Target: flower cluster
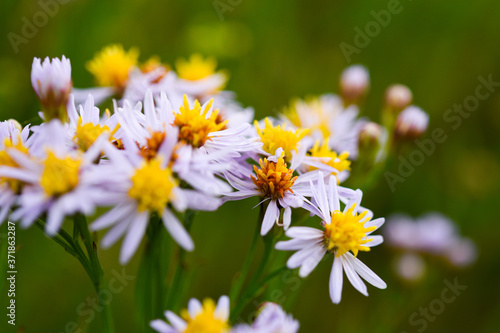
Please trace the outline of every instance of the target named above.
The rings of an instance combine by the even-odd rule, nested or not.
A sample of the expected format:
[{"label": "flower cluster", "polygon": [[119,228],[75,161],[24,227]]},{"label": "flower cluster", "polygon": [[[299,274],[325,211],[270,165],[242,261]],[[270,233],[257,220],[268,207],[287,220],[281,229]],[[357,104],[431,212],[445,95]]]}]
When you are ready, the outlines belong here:
[{"label": "flower cluster", "polygon": [[[288,269],[297,269],[300,277],[308,276],[327,254],[334,258],[329,286],[331,301],[340,303],[344,272],[351,284],[362,294],[369,295],[364,280],[378,288],[386,288],[385,282],[358,259],[359,252],[367,252],[384,241],[381,235],[372,235],[385,221],[361,205],[362,192],[342,185],[353,174],[358,182],[382,165],[394,140],[417,137],[424,132],[428,122],[426,113],[411,105],[411,93],[405,86],[395,86],[388,89],[381,125],[360,117],[360,110],[369,88],[369,73],[363,66],[353,66],[345,70],[340,79],[341,96],[330,94],[293,100],[275,117],[253,120],[253,108],[244,108],[236,101],[234,93],[223,90],[227,80],[226,71],[217,70],[216,60],[198,55],[176,62],[175,70],[154,57],[139,64],[139,50],[113,45],[103,49],[86,65],[100,87],[85,89],[73,89],[70,59],[34,59],[32,71],[32,83],[41,105],[41,124],[22,126],[13,119],[0,123],[0,222],[10,218],[26,228],[41,220],[48,236],[55,237],[64,230],[66,221],[86,216],[93,220],[89,227],[91,231],[107,230],[99,244],[105,249],[123,238],[119,260],[124,265],[133,257],[151,225],[162,225],[184,251],[194,251],[195,244],[183,221],[187,211],[215,211],[226,202],[255,197],[261,209],[260,234],[271,249],[297,251],[287,261]],[[299,324],[276,304],[266,303],[253,323],[229,326],[229,297],[222,296],[217,304],[210,300],[201,303],[193,298],[180,317],[169,311],[165,313],[169,323],[156,319],[150,325],[159,332],[297,332]],[[316,227],[302,226],[291,218],[300,214],[315,217]],[[282,231],[291,239],[278,241]],[[237,297],[240,291],[237,286],[232,296]],[[107,101],[110,108],[100,106]]]}]

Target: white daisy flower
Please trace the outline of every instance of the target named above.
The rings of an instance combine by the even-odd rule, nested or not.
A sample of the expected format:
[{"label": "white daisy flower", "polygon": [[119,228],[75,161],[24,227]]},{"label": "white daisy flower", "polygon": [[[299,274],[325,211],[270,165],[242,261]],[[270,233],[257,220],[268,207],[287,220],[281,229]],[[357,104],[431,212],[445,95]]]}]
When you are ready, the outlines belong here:
[{"label": "white daisy flower", "polygon": [[333,266],[329,285],[331,301],[336,304],[340,302],[343,282],[343,272],[345,271],[348,279],[355,288],[364,295],[368,295],[366,285],[362,282],[361,277],[374,286],[382,289],[386,288],[386,284],[356,257],[359,251],[369,251],[371,247],[381,244],[383,240],[382,236],[374,236],[370,235],[384,223],[384,218],[370,220],[372,216],[371,211],[359,209],[362,194],[360,190],[356,190],[356,196],[347,203],[341,212],[339,193],[336,178],[331,175],[326,186],[322,175],[319,175],[317,184],[311,184],[311,188],[315,205],[304,204],[304,207],[322,219],[323,230],[307,227],[293,227],[286,231],[286,235],[293,239],[276,243],[276,249],[298,251],[287,260],[287,268],[294,269],[300,267],[299,275],[304,278],[317,266],[327,252],[334,255]]},{"label": "white daisy flower", "polygon": [[86,151],[103,133],[107,133],[109,140],[116,140],[115,136],[119,136],[121,132],[118,124],[116,115],[111,115],[108,111],[102,118],[100,115],[100,110],[94,104],[94,97],[90,94],[89,94],[84,106],[80,105],[79,104],[78,111],[75,105],[73,95],[70,95],[70,100],[68,105],[69,127],[69,132],[71,139],[70,146],[75,145],[79,150]]},{"label": "white daisy flower", "polygon": [[17,203],[19,207],[11,214],[11,220],[21,220],[21,227],[29,227],[42,213],[47,213],[46,233],[51,236],[55,235],[60,229],[65,217],[77,213],[92,214],[97,202],[108,202],[106,198],[88,176],[90,171],[96,167],[94,161],[99,157],[101,140],[97,141],[87,152],[83,153],[72,150],[66,145],[67,133],[66,129],[59,120],[55,119],[39,126],[30,141],[29,156],[21,151],[17,150],[9,150],[9,154],[18,166],[0,167],[0,176],[18,180],[24,183],[23,189]]},{"label": "white daisy flower", "polygon": [[[20,165],[10,156],[9,151],[11,150],[15,150],[20,154],[28,154],[27,141],[30,129],[28,125],[23,129],[18,128],[21,126],[16,122],[11,120],[0,122],[0,167],[6,166],[16,168]],[[24,183],[15,178],[4,177],[0,177],[0,226],[5,221],[18,196],[21,192]]]},{"label": "white daisy flower", "polygon": [[343,102],[338,96],[330,94],[326,94],[318,97],[305,100],[297,99],[292,101],[290,107],[283,112],[283,119],[298,128],[308,128],[313,139],[328,140],[330,148],[337,152],[348,152],[352,160],[357,158],[357,149],[358,135],[361,127],[365,121],[364,119],[358,119],[359,109],[354,105],[344,108]]},{"label": "white daisy flower", "polygon": [[[282,148],[278,148],[274,156],[259,160],[259,166],[253,166],[254,173],[247,174],[245,178],[238,178],[227,172],[223,174],[236,191],[225,194],[225,200],[239,200],[257,196],[262,198],[261,204],[266,201],[269,201],[262,223],[261,231],[261,235],[266,235],[272,228],[276,224],[283,226],[285,230],[291,225],[291,208],[301,207],[306,196],[310,194],[309,181],[315,178],[316,172],[312,172],[296,176],[293,175],[293,170],[289,169],[284,159],[285,155]],[[283,225],[279,224],[281,209],[284,209],[283,220]]]},{"label": "white daisy flower", "polygon": [[229,319],[230,309],[229,298],[226,296],[221,296],[216,304],[212,299],[205,299],[202,304],[199,300],[193,298],[189,301],[187,309],[183,310],[180,317],[171,311],[165,311],[165,316],[169,323],[159,319],[153,320],[150,324],[153,329],[159,333],[199,333],[203,332],[218,333],[228,333],[230,330]]},{"label": "white daisy flower", "polygon": [[44,113],[44,119],[49,120],[56,118],[65,120],[68,97],[72,89],[71,70],[70,60],[63,56],[62,59],[55,58],[51,60],[47,57],[43,62],[38,58],[34,58],[31,73],[31,81],[34,90],[43,107]]},{"label": "white daisy flower", "polygon": [[199,54],[193,54],[188,60],[184,59],[179,59],[176,63],[177,81],[175,85],[180,94],[186,94],[200,98],[214,93],[222,89],[225,85],[227,81],[227,75],[221,71],[217,72],[217,61],[213,58],[209,57],[205,59]]},{"label": "white daisy flower", "polygon": [[146,231],[151,216],[154,212],[161,218],[166,228],[177,243],[185,249],[191,251],[195,248],[190,236],[172,211],[170,206],[180,213],[187,208],[198,210],[217,207],[220,203],[218,199],[195,191],[181,188],[179,180],[175,178],[170,164],[177,140],[177,131],[174,127],[166,130],[166,135],[154,158],[146,158],[133,151],[117,149],[107,141],[102,147],[108,162],[94,172],[95,181],[101,184],[102,190],[112,203],[114,207],[90,225],[91,230],[97,230],[112,227],[102,240],[102,245],[105,249],[115,243],[121,236],[125,235],[120,255],[120,263],[127,263],[137,249]]},{"label": "white daisy flower", "polygon": [[257,317],[251,325],[247,325],[245,324],[234,327],[231,331],[231,333],[297,333],[299,329],[300,325],[298,321],[284,311],[280,305],[270,302],[266,302],[260,307]]}]

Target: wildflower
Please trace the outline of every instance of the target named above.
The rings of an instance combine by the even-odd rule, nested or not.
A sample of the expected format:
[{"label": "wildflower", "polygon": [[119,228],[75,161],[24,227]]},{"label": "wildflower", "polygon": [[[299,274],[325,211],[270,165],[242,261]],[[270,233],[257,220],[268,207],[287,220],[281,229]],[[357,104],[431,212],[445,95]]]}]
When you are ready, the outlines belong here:
[{"label": "wildflower", "polygon": [[156,332],[161,333],[228,333],[230,329],[229,320],[229,298],[226,296],[221,296],[216,304],[212,299],[205,299],[202,304],[199,300],[193,298],[189,301],[187,309],[183,310],[180,317],[171,311],[166,311],[165,316],[169,323],[159,319],[152,321],[150,325]]},{"label": "wildflower", "polygon": [[266,302],[259,308],[257,317],[251,325],[242,324],[234,327],[231,331],[231,333],[297,333],[300,325],[298,321],[284,311],[280,305],[270,302]]},{"label": "wildflower", "polygon": [[58,119],[64,122],[67,120],[66,108],[69,95],[72,89],[71,70],[71,65],[69,59],[62,55],[62,59],[55,58],[51,60],[47,57],[43,62],[38,58],[34,58],[31,73],[31,80],[33,88],[42,106],[45,120]]},{"label": "wildflower", "polygon": [[413,140],[421,136],[426,130],[428,126],[429,118],[428,114],[418,107],[414,106],[409,106],[402,111],[398,116],[396,122],[395,131],[395,135],[396,139],[404,139]]},{"label": "wildflower", "polygon": [[355,288],[364,295],[368,295],[366,286],[362,281],[360,276],[368,282],[378,288],[384,289],[387,285],[356,257],[360,251],[370,251],[371,247],[378,245],[383,242],[383,237],[370,235],[383,224],[384,218],[371,220],[371,212],[360,207],[361,191],[356,191],[356,196],[347,202],[342,212],[340,206],[340,196],[335,177],[329,176],[328,188],[320,173],[317,185],[311,184],[314,205],[307,204],[303,206],[322,219],[323,230],[309,227],[293,227],[287,230],[286,234],[291,240],[278,242],[275,248],[279,250],[299,250],[287,260],[287,267],[291,269],[300,267],[299,275],[304,278],[317,266],[326,253],[331,253],[334,257],[332,272],[330,278],[330,297],[334,303],[339,303],[341,298],[343,271],[345,271],[348,279]]}]

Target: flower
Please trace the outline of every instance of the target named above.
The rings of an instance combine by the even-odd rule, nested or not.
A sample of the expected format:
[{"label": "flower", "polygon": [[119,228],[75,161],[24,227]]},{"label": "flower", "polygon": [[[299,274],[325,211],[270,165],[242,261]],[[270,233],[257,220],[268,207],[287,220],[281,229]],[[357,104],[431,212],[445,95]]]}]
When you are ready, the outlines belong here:
[{"label": "flower", "polygon": [[[5,166],[8,167],[18,168],[19,164],[10,156],[10,151],[15,149],[18,154],[26,155],[28,151],[26,143],[30,130],[28,126],[20,130],[14,121],[4,121],[0,123],[0,168]],[[0,177],[0,225],[4,222],[11,209],[15,203],[23,187],[24,183],[16,178]]]},{"label": "flower", "polygon": [[[173,207],[177,212],[182,212],[189,207],[188,200],[191,190],[182,189],[170,166],[172,154],[176,143],[177,133],[172,128],[153,159],[148,159],[132,151],[127,150],[121,151],[108,142],[103,143],[103,151],[108,160],[94,173],[92,178],[101,185],[103,195],[109,197],[108,206],[114,206],[94,221],[90,226],[91,230],[99,230],[109,227],[113,228],[104,236],[101,243],[105,249],[115,243],[121,236],[125,235],[120,254],[120,262],[124,264],[129,261],[137,249],[145,233],[151,216],[155,214],[161,219],[164,225],[176,242],[186,250],[191,251],[195,248],[192,239],[181,223],[169,207]],[[191,200],[197,197],[195,192]]]},{"label": "flower", "polygon": [[300,326],[299,322],[285,312],[280,305],[270,302],[265,302],[260,308],[257,317],[251,325],[242,324],[234,327],[231,331],[231,333],[294,333],[298,332]]},{"label": "flower", "polygon": [[309,227],[292,227],[286,231],[286,235],[293,239],[286,241],[281,241],[276,244],[276,250],[299,250],[287,260],[287,267],[291,269],[300,267],[299,275],[304,278],[316,267],[327,252],[334,256],[332,271],[330,278],[330,296],[333,303],[339,303],[341,299],[342,284],[344,271],[353,286],[364,295],[368,295],[366,285],[362,282],[361,277],[374,286],[382,289],[386,288],[386,284],[373,272],[357,258],[359,251],[370,251],[371,247],[381,244],[383,240],[382,236],[376,236],[370,235],[384,223],[383,217],[371,221],[372,213],[360,207],[360,203],[362,194],[360,190],[356,190],[356,195],[345,204],[345,208],[341,212],[339,190],[335,176],[330,176],[328,184],[324,182],[323,175],[319,173],[317,185],[311,184],[314,205],[306,203],[304,207],[322,219],[323,230]]},{"label": "flower", "polygon": [[347,68],[342,72],[340,80],[340,85],[341,91],[343,98],[349,101],[357,101],[364,96],[369,88],[370,82],[369,73],[367,69],[363,66],[359,65],[354,65]]},{"label": "flower", "polygon": [[70,100],[68,110],[70,135],[72,136],[72,144],[76,145],[78,149],[84,151],[88,150],[99,137],[104,133],[106,133],[109,140],[114,141],[114,137],[119,129],[116,115],[111,116],[108,109],[104,118],[100,118],[100,110],[94,106],[94,98],[90,93],[83,108],[80,104],[78,112],[77,110],[74,101],[73,95],[70,95]]},{"label": "flower", "polygon": [[407,86],[400,84],[395,84],[388,87],[385,94],[385,102],[387,106],[392,110],[397,113],[405,108],[410,105],[413,99],[413,95],[411,91]]},{"label": "flower", "polygon": [[352,160],[357,158],[357,150],[358,134],[365,121],[364,119],[356,119],[360,110],[354,105],[344,108],[343,102],[338,96],[330,94],[326,94],[318,97],[309,98],[305,100],[297,99],[292,100],[289,107],[284,111],[281,117],[285,121],[293,125],[298,128],[308,128],[313,139],[324,140],[328,142],[330,148],[337,152],[342,152],[347,151]]},{"label": "flower", "polygon": [[46,233],[51,236],[55,235],[60,229],[65,217],[77,213],[92,214],[98,202],[108,202],[108,200],[88,176],[90,171],[97,166],[93,162],[97,159],[100,153],[100,145],[102,141],[98,140],[93,146],[84,153],[73,150],[66,145],[68,134],[62,123],[55,119],[34,129],[34,135],[29,139],[30,143],[28,154],[18,149],[11,149],[7,152],[16,165],[0,167],[0,177],[6,177],[23,182],[22,191],[17,201],[18,207],[11,215],[11,219],[16,221],[21,220],[21,227],[29,227],[42,213],[47,213]]},{"label": "flower", "polygon": [[72,88],[71,71],[71,65],[70,60],[63,55],[61,59],[55,58],[51,60],[47,57],[43,62],[38,58],[34,58],[31,73],[31,80],[33,88],[43,108],[44,116],[47,121],[56,118],[65,121],[67,120],[66,109],[68,98]]},{"label": "flower", "polygon": [[227,81],[227,75],[221,71],[216,73],[217,65],[217,61],[213,58],[209,57],[205,59],[199,54],[194,54],[188,59],[190,60],[180,59],[176,62],[176,67],[178,75],[178,81],[176,84],[179,91],[193,96],[200,97],[214,93],[224,88]]},{"label": "flower", "polygon": [[287,162],[291,161],[292,157],[292,152],[297,152],[301,141],[307,134],[309,130],[305,129],[290,130],[286,128],[286,124],[274,126],[268,118],[264,119],[265,126],[262,130],[256,120],[254,125],[263,145],[262,149],[267,153],[271,155],[274,155],[277,149],[281,148],[284,153],[284,157]]},{"label": "flower", "polygon": [[428,114],[418,107],[412,105],[404,109],[398,116],[396,122],[395,131],[395,135],[397,139],[406,139],[413,140],[421,136],[426,130],[428,126],[429,120]]},{"label": "flower", "polygon": [[454,266],[460,267],[469,265],[474,262],[477,257],[477,250],[474,242],[467,238],[461,236],[454,222],[450,219],[440,213],[432,212],[423,215],[416,219],[412,219],[410,216],[402,214],[395,214],[389,217],[388,224],[385,230],[385,234],[388,244],[396,248],[402,249],[407,252],[419,252],[447,258]]},{"label": "flower", "polygon": [[116,44],[107,46],[94,56],[95,57],[86,64],[87,70],[93,75],[100,86],[111,86],[120,91],[124,90],[128,82],[130,71],[137,66],[139,52],[137,48],[132,48],[128,51],[125,51],[122,45]]},{"label": "flower", "polygon": [[165,311],[165,316],[169,323],[159,319],[152,321],[150,325],[156,332],[161,333],[226,333],[230,331],[229,318],[229,298],[226,296],[221,296],[216,304],[212,299],[205,299],[202,304],[198,299],[191,298],[186,309],[181,312],[181,317],[170,311]]},{"label": "flower", "polygon": [[234,176],[228,172],[223,173],[228,182],[238,191],[234,192],[225,193],[225,200],[237,200],[257,196],[262,198],[261,204],[266,201],[269,201],[263,218],[261,230],[261,235],[265,235],[271,230],[275,223],[279,225],[279,221],[281,213],[281,209],[284,209],[283,220],[283,226],[286,231],[291,223],[291,207],[296,208],[301,206],[304,200],[304,196],[309,193],[309,180],[314,172],[309,173],[297,176],[293,176],[293,170],[289,169],[284,158],[285,155],[282,148],[278,148],[275,155],[268,158],[260,159],[258,166],[253,166],[254,173],[246,176],[245,178],[239,178]]}]

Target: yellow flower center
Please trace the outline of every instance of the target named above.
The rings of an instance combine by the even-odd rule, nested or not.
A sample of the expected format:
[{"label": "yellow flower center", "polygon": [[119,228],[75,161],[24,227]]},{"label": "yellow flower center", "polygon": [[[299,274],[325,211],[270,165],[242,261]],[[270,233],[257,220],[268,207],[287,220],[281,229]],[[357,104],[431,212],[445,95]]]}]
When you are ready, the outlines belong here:
[{"label": "yellow flower center", "polygon": [[285,154],[285,159],[288,163],[292,157],[291,151],[298,151],[298,142],[305,137],[309,130],[307,129],[287,130],[285,123],[282,127],[281,125],[273,126],[270,120],[266,117],[265,122],[265,129],[260,128],[257,121],[254,122],[257,132],[263,144],[263,150],[270,154],[274,154],[277,148],[282,148]]},{"label": "yellow flower center", "polygon": [[183,310],[181,313],[182,318],[187,322],[187,326],[183,333],[223,333],[228,332],[230,327],[228,322],[215,317],[216,304],[213,300],[209,299],[204,299],[202,306],[202,310],[197,314],[195,318],[191,318],[187,310]]},{"label": "yellow flower center", "polygon": [[177,72],[179,77],[186,80],[194,81],[202,79],[214,74],[216,70],[217,66],[217,62],[215,58],[207,57],[209,58],[204,59],[202,55],[198,54],[192,54],[189,60],[181,59],[177,60],[176,65]]},{"label": "yellow flower center", "polygon": [[40,180],[40,184],[48,196],[58,196],[71,191],[78,185],[79,179],[79,171],[82,160],[79,158],[75,158],[68,156],[59,159],[52,151],[49,151],[44,162],[44,169]]},{"label": "yellow flower center", "polygon": [[[336,169],[339,173],[345,170],[350,170],[350,166],[351,162],[348,160],[349,154],[348,152],[344,152],[339,155],[334,151],[330,149],[327,142],[325,142],[320,147],[319,140],[317,140],[314,145],[309,152],[310,156],[315,157],[323,158],[321,162],[325,164]],[[311,170],[317,169],[315,167],[311,167]],[[331,173],[335,175],[337,173]]]},{"label": "yellow flower center", "polygon": [[175,115],[174,125],[179,128],[179,140],[191,145],[196,148],[203,146],[208,139],[209,133],[219,131],[224,129],[228,121],[218,122],[218,110],[213,111],[207,119],[207,114],[211,107],[213,102],[211,99],[203,111],[199,102],[195,100],[193,109],[191,109],[186,96],[184,94],[184,103],[180,108],[180,112]]},{"label": "yellow flower center", "polygon": [[375,230],[375,226],[366,228],[365,223],[369,221],[361,222],[367,213],[365,210],[362,214],[354,213],[355,204],[343,214],[341,211],[334,211],[332,214],[332,220],[330,224],[325,224],[325,232],[324,230],[325,244],[326,248],[332,252],[336,251],[336,256],[338,257],[351,250],[356,257],[359,251],[370,251],[370,248],[363,245],[372,240],[367,237],[366,233]]},{"label": "yellow flower center", "polygon": [[91,61],[87,62],[86,67],[89,72],[94,75],[98,84],[102,86],[112,86],[120,89],[124,89],[129,79],[129,73],[132,68],[137,65],[139,55],[139,51],[135,48],[131,48],[127,53],[121,45],[111,45],[106,47],[99,53],[97,53]]},{"label": "yellow flower center", "polygon": [[258,188],[263,195],[271,197],[273,199],[283,198],[286,191],[293,193],[292,187],[298,176],[293,177],[293,170],[288,169],[282,154],[277,163],[271,162],[266,159],[263,160],[259,160],[260,169],[255,166],[253,167],[257,177],[251,176],[253,182]]},{"label": "yellow flower center", "polygon": [[[27,155],[29,150],[21,143],[21,138],[18,139],[18,143],[14,144],[11,138],[5,138],[4,143],[4,150],[0,150],[0,166],[7,166],[16,168],[20,166],[12,159],[12,157],[8,154],[7,149],[15,149]],[[4,177],[0,177],[0,185],[2,186],[7,185],[13,192],[18,193],[20,192],[23,184],[21,181],[15,179]]]},{"label": "yellow flower center", "polygon": [[138,204],[138,210],[143,211],[147,210],[161,213],[165,207],[173,197],[173,189],[178,185],[173,177],[172,172],[169,168],[162,168],[159,159],[154,159],[144,163],[141,168],[137,169],[131,179],[132,185],[127,194],[132,198],[137,200]]},{"label": "yellow flower center", "polygon": [[297,127],[301,127],[305,126],[302,121],[297,110],[297,104],[304,103],[307,108],[309,113],[307,118],[315,120],[313,124],[310,123],[306,126],[312,131],[320,131],[325,139],[331,136],[331,132],[329,128],[330,118],[327,112],[326,113],[322,106],[319,98],[315,97],[316,98],[310,98],[306,101],[302,101],[299,99],[295,99],[290,102],[290,106],[283,111],[283,113],[291,123]]},{"label": "yellow flower center", "polygon": [[83,119],[79,118],[77,126],[75,135],[73,138],[73,140],[80,150],[84,151],[88,150],[100,135],[106,132],[111,133],[110,137],[110,141],[114,141],[112,135],[118,130],[118,126],[111,132],[110,128],[106,125],[95,124],[91,123],[87,123],[82,125],[82,120]]}]

